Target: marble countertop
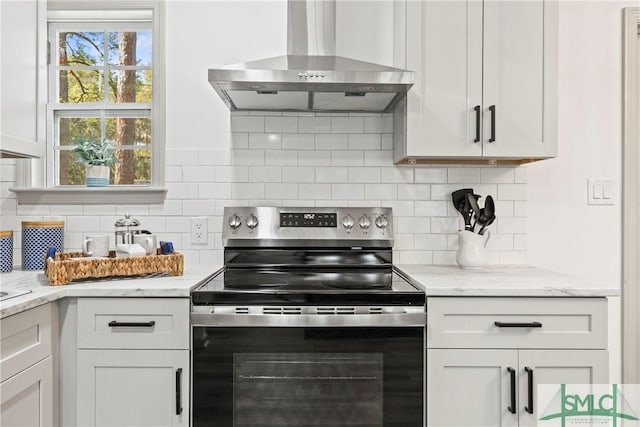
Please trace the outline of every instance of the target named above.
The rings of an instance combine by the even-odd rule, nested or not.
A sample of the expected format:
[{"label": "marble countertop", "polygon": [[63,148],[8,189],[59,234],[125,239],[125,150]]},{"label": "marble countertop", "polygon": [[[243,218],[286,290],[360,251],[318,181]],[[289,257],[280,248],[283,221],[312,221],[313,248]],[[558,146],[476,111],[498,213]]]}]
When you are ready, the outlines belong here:
[{"label": "marble countertop", "polygon": [[145,277],[118,279],[102,279],[94,281],[73,282],[67,285],[57,286],[50,286],[44,273],[40,271],[27,271],[15,270],[9,273],[0,273],[0,289],[4,291],[15,291],[30,290],[31,292],[24,295],[0,301],[0,319],[37,306],[66,297],[189,297],[192,289],[202,280],[220,268],[203,265],[186,265],[182,276]]},{"label": "marble countertop", "polygon": [[[408,278],[423,288],[428,296],[474,296],[569,297],[573,296],[592,297],[620,296],[620,289],[596,284],[588,281],[530,266],[505,266],[489,267],[479,270],[464,270],[454,266],[420,265],[396,265]],[[66,297],[189,297],[192,289],[202,280],[220,268],[203,265],[185,266],[185,274],[177,277],[155,277],[99,280],[82,282],[59,286],[49,286],[45,275],[39,271],[25,271],[15,270],[10,273],[0,273],[0,290],[31,290],[28,294],[8,299],[0,302],[0,319],[37,306]]]},{"label": "marble countertop", "polygon": [[480,270],[468,270],[462,269],[457,266],[431,265],[396,265],[407,277],[423,288],[428,296],[511,296],[534,297],[593,297],[620,296],[620,289],[600,284],[531,266],[521,265],[488,267]]}]

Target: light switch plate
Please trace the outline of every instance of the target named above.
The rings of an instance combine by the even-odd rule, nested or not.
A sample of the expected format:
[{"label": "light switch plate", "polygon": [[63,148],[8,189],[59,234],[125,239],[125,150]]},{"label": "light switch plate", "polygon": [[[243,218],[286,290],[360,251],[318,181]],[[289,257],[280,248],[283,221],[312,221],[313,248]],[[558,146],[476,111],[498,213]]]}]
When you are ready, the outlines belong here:
[{"label": "light switch plate", "polygon": [[588,180],[588,205],[615,205],[615,195],[614,178],[600,178],[598,179],[592,178]]}]

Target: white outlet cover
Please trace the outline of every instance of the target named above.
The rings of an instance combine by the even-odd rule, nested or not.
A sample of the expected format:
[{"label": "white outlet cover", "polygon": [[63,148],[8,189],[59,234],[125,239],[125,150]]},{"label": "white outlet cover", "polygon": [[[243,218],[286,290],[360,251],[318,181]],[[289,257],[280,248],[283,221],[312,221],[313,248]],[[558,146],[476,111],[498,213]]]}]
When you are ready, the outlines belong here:
[{"label": "white outlet cover", "polygon": [[208,221],[206,217],[191,217],[191,244],[208,244]]}]

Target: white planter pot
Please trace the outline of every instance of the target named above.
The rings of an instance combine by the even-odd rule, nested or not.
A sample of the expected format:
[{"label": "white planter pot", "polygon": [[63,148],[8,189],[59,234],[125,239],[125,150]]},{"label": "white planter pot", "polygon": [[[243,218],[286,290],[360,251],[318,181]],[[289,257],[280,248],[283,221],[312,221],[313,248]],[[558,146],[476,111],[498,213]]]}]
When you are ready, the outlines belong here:
[{"label": "white planter pot", "polygon": [[86,187],[104,187],[109,185],[110,172],[110,168],[107,166],[102,166],[88,165],[86,171]]}]

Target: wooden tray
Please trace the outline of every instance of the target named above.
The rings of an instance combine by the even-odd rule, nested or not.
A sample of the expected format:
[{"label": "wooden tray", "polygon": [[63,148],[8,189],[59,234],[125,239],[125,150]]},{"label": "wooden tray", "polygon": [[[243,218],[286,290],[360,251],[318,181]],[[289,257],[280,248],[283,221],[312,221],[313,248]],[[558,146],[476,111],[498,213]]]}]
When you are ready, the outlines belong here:
[{"label": "wooden tray", "polygon": [[115,251],[110,251],[109,257],[87,257],[81,252],[56,253],[55,258],[47,258],[45,264],[45,272],[51,286],[64,285],[76,280],[98,278],[128,276],[134,276],[157,273],[165,273],[171,276],[179,276],[183,274],[184,268],[184,258],[182,254],[176,252],[166,255],[161,255],[159,249],[156,255],[136,257],[115,257]]}]

